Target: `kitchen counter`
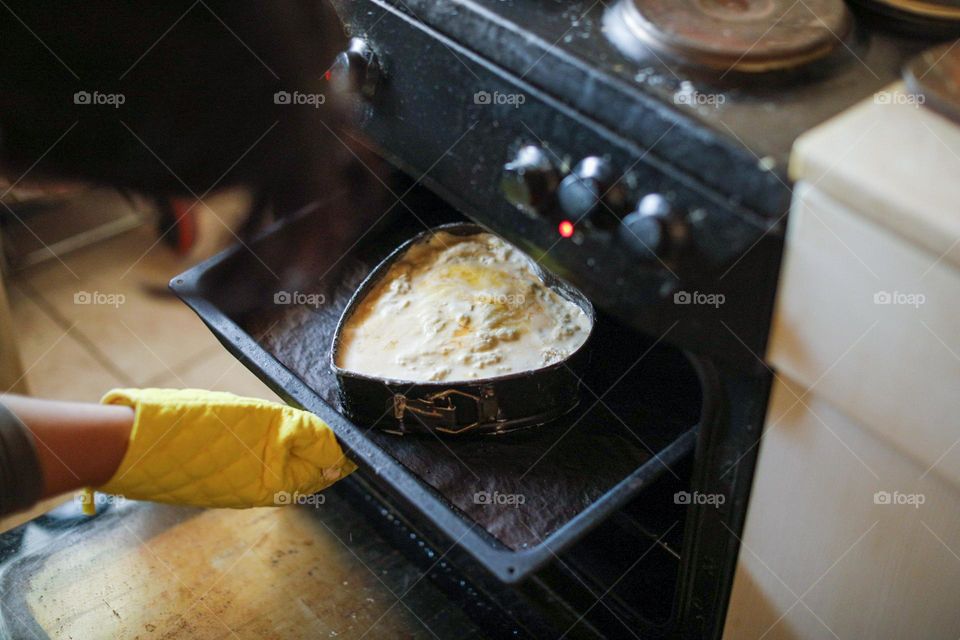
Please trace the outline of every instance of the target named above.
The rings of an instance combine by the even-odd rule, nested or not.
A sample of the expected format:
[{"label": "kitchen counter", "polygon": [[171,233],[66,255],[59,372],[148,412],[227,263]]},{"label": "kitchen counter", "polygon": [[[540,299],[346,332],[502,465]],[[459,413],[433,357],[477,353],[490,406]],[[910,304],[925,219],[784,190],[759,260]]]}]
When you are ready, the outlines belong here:
[{"label": "kitchen counter", "polygon": [[115,503],[96,517],[57,527],[43,516],[0,535],[0,636],[18,638],[316,638],[411,638],[456,637],[461,640],[485,637],[466,615],[440,592],[423,572],[373,530],[370,523],[337,491],[327,491],[322,504],[242,510],[207,510],[132,502]]},{"label": "kitchen counter", "polygon": [[960,236],[960,181],[956,180],[960,166],[960,127],[940,114],[919,104],[901,81],[890,85],[871,98],[801,136],[797,141],[790,164],[790,179],[810,183],[835,200],[910,241],[944,262],[960,269],[960,247],[955,240]]}]

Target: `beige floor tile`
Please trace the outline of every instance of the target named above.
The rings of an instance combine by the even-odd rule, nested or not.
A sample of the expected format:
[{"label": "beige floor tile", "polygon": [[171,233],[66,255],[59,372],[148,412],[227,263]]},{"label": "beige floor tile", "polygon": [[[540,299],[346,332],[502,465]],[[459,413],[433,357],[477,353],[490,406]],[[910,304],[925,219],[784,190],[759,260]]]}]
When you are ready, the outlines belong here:
[{"label": "beige floor tile", "polygon": [[76,329],[92,343],[120,370],[138,385],[183,366],[217,343],[211,334],[185,305],[165,290],[170,278],[188,267],[164,245],[156,244],[155,231],[148,225],[121,236],[64,257],[65,266],[54,260],[27,272],[22,276],[67,322],[76,323]]},{"label": "beige floor tile", "polygon": [[136,214],[131,202],[115,190],[98,188],[81,188],[62,197],[54,196],[43,198],[38,202],[19,202],[11,200],[10,205],[14,213],[4,210],[13,220],[4,229],[4,245],[8,248],[7,259],[13,264],[18,266],[29,260],[32,254],[43,259],[50,259],[47,247],[64,241],[68,242],[96,230],[101,230],[107,225]]},{"label": "beige floor tile", "polygon": [[21,291],[15,285],[9,288],[11,310],[16,326],[21,357],[31,395],[53,399],[83,401],[97,401],[110,388],[130,384],[92,356],[76,336],[76,328],[66,331]]},{"label": "beige floor tile", "polygon": [[[181,301],[165,291],[168,280],[187,268],[186,262],[157,241],[151,224],[63,257],[63,263],[53,260],[20,273],[14,281],[15,315],[26,368],[64,331],[43,310],[48,309],[65,325],[74,324],[71,334],[35,367],[40,374],[30,391],[36,395],[96,401],[108,387],[119,385],[204,388],[275,400],[280,399],[223,348],[203,323]],[[29,294],[40,298],[39,304],[28,298]],[[90,376],[77,375],[89,368]]]},{"label": "beige floor tile", "polygon": [[152,382],[153,386],[166,387],[188,387],[230,392],[238,395],[261,398],[281,402],[280,398],[223,347],[218,345],[215,349],[205,353],[195,362],[179,370],[174,374],[165,375]]}]

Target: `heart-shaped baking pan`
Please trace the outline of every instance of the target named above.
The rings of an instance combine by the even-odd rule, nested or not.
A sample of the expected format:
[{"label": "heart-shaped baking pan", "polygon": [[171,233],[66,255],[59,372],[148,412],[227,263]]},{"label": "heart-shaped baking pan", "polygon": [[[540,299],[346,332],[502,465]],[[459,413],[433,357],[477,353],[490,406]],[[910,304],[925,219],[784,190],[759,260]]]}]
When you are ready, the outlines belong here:
[{"label": "heart-shaped baking pan", "polygon": [[[532,370],[467,380],[415,382],[380,377],[348,370],[338,365],[344,328],[367,296],[388,273],[391,266],[415,245],[426,242],[440,231],[461,237],[489,232],[481,226],[470,223],[455,223],[437,227],[419,234],[401,245],[379,264],[360,285],[346,306],[337,326],[330,353],[330,364],[337,378],[341,407],[348,417],[358,423],[401,434],[430,432],[446,435],[481,434],[498,434],[544,424],[574,409],[579,401],[579,381],[574,365],[586,357],[590,334],[577,349],[561,360]],[[590,301],[577,289],[529,260],[535,275],[550,289],[582,310],[588,320],[591,334],[596,321],[595,311]]]}]

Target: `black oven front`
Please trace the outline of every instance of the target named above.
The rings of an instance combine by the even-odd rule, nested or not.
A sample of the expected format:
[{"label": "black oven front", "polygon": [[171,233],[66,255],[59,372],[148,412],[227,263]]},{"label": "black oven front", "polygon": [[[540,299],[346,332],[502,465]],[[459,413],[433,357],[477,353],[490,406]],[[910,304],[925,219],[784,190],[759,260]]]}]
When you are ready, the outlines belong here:
[{"label": "black oven front", "polygon": [[[351,202],[335,194],[279,222],[250,245],[254,254],[239,246],[175,278],[171,285],[231,351],[289,402],[307,408],[329,422],[362,471],[340,488],[379,525],[382,535],[404,550],[496,637],[720,637],[730,591],[772,373],[762,363],[783,240],[776,221],[786,203],[776,189],[759,183],[747,199],[736,199],[669,158],[660,144],[688,144],[687,154],[710,152],[711,144],[689,145],[698,135],[689,122],[656,109],[647,120],[625,113],[630,131],[611,128],[609,114],[596,118],[425,24],[402,3],[335,2],[352,42],[330,71],[333,84],[354,90],[349,102],[360,131],[345,144],[365,144],[398,170],[383,190],[382,215],[339,244],[330,245],[329,221],[350,217]],[[390,435],[349,421],[339,411],[335,380],[327,362],[334,327],[347,300],[364,276],[397,244],[433,225],[468,218],[490,228],[584,291],[600,312],[595,337],[581,370],[581,398],[576,411],[542,428],[494,438],[446,439]],[[275,305],[280,289],[322,294],[323,305]],[[734,166],[726,168],[747,184],[752,176]]]}]

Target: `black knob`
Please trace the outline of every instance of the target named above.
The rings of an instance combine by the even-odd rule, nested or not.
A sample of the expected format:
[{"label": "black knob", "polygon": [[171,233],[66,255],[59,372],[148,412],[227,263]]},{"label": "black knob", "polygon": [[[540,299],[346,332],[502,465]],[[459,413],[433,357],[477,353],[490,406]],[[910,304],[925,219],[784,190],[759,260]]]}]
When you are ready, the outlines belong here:
[{"label": "black knob", "polygon": [[561,211],[575,223],[585,221],[596,227],[611,227],[617,223],[624,208],[626,197],[625,189],[617,182],[615,172],[607,160],[593,155],[581,160],[561,183],[557,195]]},{"label": "black knob", "polygon": [[338,54],[330,70],[330,80],[335,90],[344,93],[352,93],[372,97],[374,93],[379,76],[379,65],[376,56],[365,41],[359,38],[351,38],[348,49]]},{"label": "black knob", "polygon": [[500,188],[507,200],[528,214],[544,213],[554,197],[559,180],[557,172],[545,151],[536,145],[528,145],[521,148],[513,159],[504,165]]},{"label": "black knob", "polygon": [[644,196],[639,202],[636,210],[625,217],[620,227],[619,235],[623,242],[634,250],[639,255],[647,259],[655,259],[668,260],[686,244],[689,232],[687,222],[674,209],[666,198],[659,194],[654,193]]}]

